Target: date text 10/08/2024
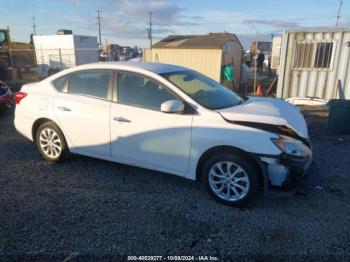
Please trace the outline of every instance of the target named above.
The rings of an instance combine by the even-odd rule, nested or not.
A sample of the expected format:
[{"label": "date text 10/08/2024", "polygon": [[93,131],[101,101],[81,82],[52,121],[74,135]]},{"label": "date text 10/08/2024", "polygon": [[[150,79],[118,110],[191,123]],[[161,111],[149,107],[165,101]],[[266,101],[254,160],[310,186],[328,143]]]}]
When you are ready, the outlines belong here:
[{"label": "date text 10/08/2024", "polygon": [[129,256],[127,257],[128,261],[218,261],[219,259],[218,257],[214,256]]}]

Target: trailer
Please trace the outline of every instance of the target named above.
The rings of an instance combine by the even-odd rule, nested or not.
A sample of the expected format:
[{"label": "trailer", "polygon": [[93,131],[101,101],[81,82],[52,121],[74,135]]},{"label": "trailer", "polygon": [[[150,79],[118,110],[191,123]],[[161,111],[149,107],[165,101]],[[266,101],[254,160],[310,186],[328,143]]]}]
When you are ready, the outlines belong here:
[{"label": "trailer", "polygon": [[336,98],[350,99],[350,29],[330,29],[328,30],[292,30],[284,31],[282,38],[279,72],[279,76],[277,92],[277,97],[282,98],[291,98],[295,97],[330,100]]},{"label": "trailer", "polygon": [[98,50],[97,37],[68,34],[59,34],[57,35],[52,35],[34,36],[33,38],[35,49],[35,53],[38,66],[38,72],[40,77],[46,77],[52,73],[64,69],[84,64],[98,62]]}]

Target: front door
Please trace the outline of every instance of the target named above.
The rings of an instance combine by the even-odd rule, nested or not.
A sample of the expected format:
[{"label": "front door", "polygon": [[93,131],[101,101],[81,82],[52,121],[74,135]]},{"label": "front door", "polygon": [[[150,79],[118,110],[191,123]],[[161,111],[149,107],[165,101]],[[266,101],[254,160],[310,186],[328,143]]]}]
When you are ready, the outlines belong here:
[{"label": "front door", "polygon": [[120,72],[116,81],[116,98],[118,102],[112,103],[111,110],[111,154],[115,159],[163,171],[167,171],[180,174],[184,174],[187,169],[189,160],[191,144],[191,126],[193,114],[167,114],[160,111],[160,107],[163,102],[170,100],[180,99],[168,89],[157,82],[145,76],[137,74],[125,72]]}]

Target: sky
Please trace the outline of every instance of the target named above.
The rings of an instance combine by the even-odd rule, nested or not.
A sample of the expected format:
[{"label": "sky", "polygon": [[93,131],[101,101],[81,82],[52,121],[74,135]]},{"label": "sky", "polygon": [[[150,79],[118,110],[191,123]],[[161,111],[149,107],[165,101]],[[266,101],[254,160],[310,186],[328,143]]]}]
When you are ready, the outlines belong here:
[{"label": "sky", "polygon": [[[30,35],[33,31],[31,18],[33,15],[37,26],[36,30],[38,35],[55,34],[58,29],[72,29],[74,34],[98,36],[97,17],[96,10],[100,10],[102,18],[101,23],[102,42],[131,46],[148,47],[149,43],[147,32],[149,20],[149,11],[152,10],[153,32],[153,43],[172,34],[205,34],[209,32],[228,32],[236,34],[246,49],[250,46],[251,41],[257,40],[262,41],[271,39],[271,34],[277,35],[286,29],[313,28],[326,28],[335,26],[340,0],[188,0],[0,0],[0,27],[10,26],[12,41],[29,42]],[[350,27],[350,0],[344,0],[341,14],[340,27]]]}]

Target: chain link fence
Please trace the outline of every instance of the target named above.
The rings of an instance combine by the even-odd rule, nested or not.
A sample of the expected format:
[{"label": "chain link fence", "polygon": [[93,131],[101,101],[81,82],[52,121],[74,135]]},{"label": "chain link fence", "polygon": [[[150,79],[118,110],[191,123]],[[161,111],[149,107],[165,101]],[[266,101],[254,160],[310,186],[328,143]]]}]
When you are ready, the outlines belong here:
[{"label": "chain link fence", "polygon": [[86,48],[84,49],[9,49],[8,51],[0,50],[0,80],[4,80],[12,86],[19,86],[23,84],[39,81],[53,74],[65,69],[80,65],[102,61],[120,61],[120,54],[117,53],[110,49],[104,50],[96,48]]},{"label": "chain link fence", "polygon": [[76,66],[90,63],[94,63],[99,61],[99,51],[96,47],[96,49],[36,49],[35,52],[36,61],[39,78],[44,78],[57,72],[62,70]]}]

